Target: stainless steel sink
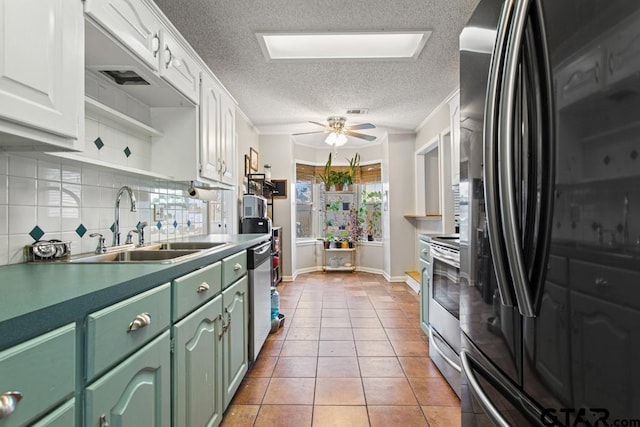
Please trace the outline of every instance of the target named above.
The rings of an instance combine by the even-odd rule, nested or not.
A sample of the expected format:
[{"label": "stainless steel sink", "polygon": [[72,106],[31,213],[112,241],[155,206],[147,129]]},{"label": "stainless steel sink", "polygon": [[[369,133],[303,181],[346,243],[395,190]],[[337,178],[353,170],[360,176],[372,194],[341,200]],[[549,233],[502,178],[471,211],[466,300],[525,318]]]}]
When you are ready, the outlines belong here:
[{"label": "stainless steel sink", "polygon": [[229,244],[225,242],[168,242],[160,244],[159,250],[192,250],[190,249],[199,250],[205,250],[215,248],[221,246]]},{"label": "stainless steel sink", "polygon": [[202,251],[197,249],[185,250],[168,249],[166,250],[155,250],[144,249],[140,250],[132,250],[92,255],[71,259],[70,263],[174,263],[186,260],[199,255]]}]

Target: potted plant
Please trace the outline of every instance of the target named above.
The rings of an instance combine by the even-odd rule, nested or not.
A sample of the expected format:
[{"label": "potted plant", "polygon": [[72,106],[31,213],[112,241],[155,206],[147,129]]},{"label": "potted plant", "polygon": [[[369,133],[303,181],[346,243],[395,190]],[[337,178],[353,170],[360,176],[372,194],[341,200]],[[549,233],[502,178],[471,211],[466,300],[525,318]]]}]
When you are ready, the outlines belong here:
[{"label": "potted plant", "polygon": [[329,179],[334,186],[336,191],[343,191],[344,185],[349,185],[349,173],[346,171],[330,171]]},{"label": "potted plant", "polygon": [[324,167],[324,174],[320,174],[318,175],[322,182],[324,183],[326,192],[327,191],[329,191],[331,186],[333,183],[331,172],[332,157],[332,153],[329,153],[328,159]]},{"label": "potted plant", "polygon": [[356,153],[354,157],[350,159],[347,159],[349,163],[349,169],[348,171],[349,179],[347,184],[350,185],[355,183],[357,176],[357,174],[359,167],[360,158],[359,153]]}]

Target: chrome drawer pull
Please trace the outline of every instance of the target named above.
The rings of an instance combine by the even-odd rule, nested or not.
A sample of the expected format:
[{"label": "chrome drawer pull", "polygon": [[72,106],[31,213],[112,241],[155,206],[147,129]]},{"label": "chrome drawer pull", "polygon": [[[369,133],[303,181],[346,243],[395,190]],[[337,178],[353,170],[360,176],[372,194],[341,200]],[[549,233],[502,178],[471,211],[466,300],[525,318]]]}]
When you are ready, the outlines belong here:
[{"label": "chrome drawer pull", "polygon": [[203,282],[198,286],[197,291],[197,293],[202,293],[207,292],[210,288],[209,284],[207,282]]},{"label": "chrome drawer pull", "polygon": [[595,280],[595,285],[598,287],[608,287],[610,286],[608,282],[605,278],[601,277],[597,277]]},{"label": "chrome drawer pull", "polygon": [[133,321],[129,324],[128,331],[129,332],[137,330],[145,327],[151,324],[151,317],[149,313],[141,313],[136,316]]},{"label": "chrome drawer pull", "polygon": [[99,419],[99,427],[109,427],[109,424],[106,418],[106,415],[104,414],[102,414]]},{"label": "chrome drawer pull", "polygon": [[225,324],[224,317],[221,313],[217,316],[217,320],[219,320],[222,322],[222,326],[220,334],[218,335],[218,339],[221,340],[226,332],[227,328],[227,325]]},{"label": "chrome drawer pull", "polygon": [[18,402],[22,399],[23,395],[21,392],[15,391],[6,392],[0,395],[0,419],[3,419],[9,416],[15,409]]},{"label": "chrome drawer pull", "polygon": [[240,270],[242,267],[243,266],[239,263],[236,263],[234,266],[234,271]]}]

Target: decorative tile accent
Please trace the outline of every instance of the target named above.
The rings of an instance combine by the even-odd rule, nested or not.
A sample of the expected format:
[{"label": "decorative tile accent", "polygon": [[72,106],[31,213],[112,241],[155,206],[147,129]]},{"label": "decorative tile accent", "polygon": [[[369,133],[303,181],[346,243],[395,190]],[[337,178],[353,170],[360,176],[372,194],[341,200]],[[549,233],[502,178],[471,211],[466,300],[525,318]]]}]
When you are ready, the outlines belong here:
[{"label": "decorative tile accent", "polygon": [[188,225],[186,226],[190,228],[191,226],[191,222],[189,219],[186,224]]},{"label": "decorative tile accent", "polygon": [[138,221],[137,225],[136,223],[136,228],[138,229],[142,226],[142,222],[140,221]]},{"label": "decorative tile accent", "polygon": [[45,233],[40,227],[36,225],[29,233],[30,236],[36,241],[40,240],[43,236]]},{"label": "decorative tile accent", "polygon": [[109,229],[110,229],[112,233],[115,233],[116,229],[116,227],[115,222],[113,223],[112,224]]},{"label": "decorative tile accent", "polygon": [[173,223],[174,228],[177,228],[178,223],[175,219]]},{"label": "decorative tile accent", "polygon": [[81,237],[83,237],[85,233],[86,235],[87,230],[85,226],[82,224],[80,224],[75,230],[76,234]]},{"label": "decorative tile accent", "polygon": [[132,154],[131,149],[130,151],[129,147],[127,147],[124,149],[124,153],[127,158]]},{"label": "decorative tile accent", "polygon": [[94,140],[94,143],[98,149],[99,150],[104,147],[105,144],[103,142],[100,137],[99,137]]},{"label": "decorative tile accent", "polygon": [[161,221],[158,221],[156,224],[157,229],[160,230],[162,228],[162,224]]}]

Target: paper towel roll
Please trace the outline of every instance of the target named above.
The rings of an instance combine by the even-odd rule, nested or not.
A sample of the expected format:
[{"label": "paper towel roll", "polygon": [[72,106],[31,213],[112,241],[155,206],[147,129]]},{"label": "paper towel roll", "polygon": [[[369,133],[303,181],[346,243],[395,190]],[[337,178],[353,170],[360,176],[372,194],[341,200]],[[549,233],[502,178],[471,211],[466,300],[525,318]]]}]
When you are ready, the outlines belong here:
[{"label": "paper towel roll", "polygon": [[190,197],[206,201],[211,201],[218,200],[218,195],[212,190],[205,189],[201,188],[189,187],[189,195]]}]

